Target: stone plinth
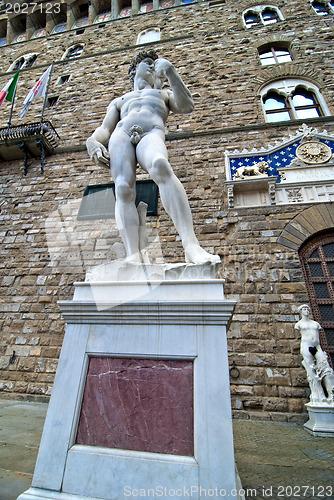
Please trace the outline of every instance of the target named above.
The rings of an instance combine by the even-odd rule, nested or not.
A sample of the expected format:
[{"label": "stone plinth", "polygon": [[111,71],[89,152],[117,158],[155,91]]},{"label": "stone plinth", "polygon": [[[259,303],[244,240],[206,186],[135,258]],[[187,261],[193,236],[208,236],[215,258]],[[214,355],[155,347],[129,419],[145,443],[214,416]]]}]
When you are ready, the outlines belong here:
[{"label": "stone plinth", "polygon": [[198,499],[207,491],[207,496],[237,498],[234,460],[226,332],[236,304],[224,298],[222,280],[211,277],[198,278],[199,270],[192,266],[193,280],[184,266],[186,279],[159,279],[132,281],[88,281],[76,284],[73,300],[59,303],[67,324],[65,337],[31,488],[20,496],[19,500],[56,499],[93,499],[118,500],[154,491],[156,496],[163,491],[163,498],[173,498],[177,490],[179,498],[187,498],[190,490],[192,499]]},{"label": "stone plinth", "polygon": [[305,429],[309,432],[314,436],[327,437],[334,437],[334,405],[319,404],[307,403],[306,405],[308,412],[309,416],[309,420],[304,424]]}]

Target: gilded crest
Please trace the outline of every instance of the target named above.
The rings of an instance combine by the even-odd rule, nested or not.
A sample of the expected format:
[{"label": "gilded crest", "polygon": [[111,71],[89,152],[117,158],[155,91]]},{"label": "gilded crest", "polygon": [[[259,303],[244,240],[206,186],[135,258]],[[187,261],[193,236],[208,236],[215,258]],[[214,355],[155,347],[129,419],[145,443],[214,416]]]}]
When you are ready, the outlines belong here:
[{"label": "gilded crest", "polygon": [[299,159],[308,164],[321,163],[325,163],[330,160],[331,156],[332,156],[332,152],[330,147],[320,142],[314,141],[307,141],[298,146],[296,150],[296,155]]}]

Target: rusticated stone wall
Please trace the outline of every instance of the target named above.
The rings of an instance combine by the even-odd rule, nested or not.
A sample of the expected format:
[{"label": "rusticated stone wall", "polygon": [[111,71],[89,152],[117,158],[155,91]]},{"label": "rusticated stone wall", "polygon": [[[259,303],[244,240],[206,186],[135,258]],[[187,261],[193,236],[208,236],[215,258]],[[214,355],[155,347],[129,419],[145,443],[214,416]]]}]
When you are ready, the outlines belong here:
[{"label": "rusticated stone wall", "polygon": [[[167,143],[171,163],[187,192],[194,217],[196,233],[205,248],[222,256],[221,275],[226,279],[225,293],[239,301],[228,336],[230,358],[240,372],[240,377],[231,380],[232,404],[236,415],[246,417],[292,419],[302,412],[307,398],[307,382],[299,359],[299,341],[294,330],[297,305],[308,300],[297,253],[278,244],[278,238],[285,227],[306,205],[299,205],[229,210],[224,184],[225,176],[224,154],[226,150],[260,148],[297,132],[300,125],[297,121],[280,126],[265,123],[259,96],[260,87],[278,77],[293,76],[307,79],[319,86],[331,112],[333,112],[333,21],[316,15],[308,1],[276,2],[286,19],[273,25],[244,28],[241,15],[248,3],[229,0],[223,4],[212,5],[208,2],[159,11],[109,22],[103,28],[93,25],[77,36],[75,31],[0,48],[0,88],[10,79],[5,72],[14,60],[24,54],[38,51],[39,55],[34,66],[21,72],[12,124],[20,123],[18,116],[23,100],[35,81],[51,63],[55,62],[49,95],[60,96],[56,105],[46,110],[45,118],[51,120],[62,140],[56,154],[48,158],[43,176],[37,159],[31,159],[27,175],[23,175],[23,161],[0,162],[1,206],[1,246],[0,283],[1,289],[0,386],[2,397],[45,399],[50,395],[65,328],[57,304],[58,300],[72,298],[74,281],[82,280],[87,269],[112,257],[112,245],[120,240],[113,220],[78,221],[76,216],[86,185],[109,182],[109,172],[92,164],[85,151],[84,141],[100,123],[110,100],[129,90],[127,75],[129,61],[142,47],[135,46],[138,33],[151,26],[161,27],[162,41],[147,46],[173,62],[194,96],[195,110],[191,115],[171,115],[168,120]],[[183,259],[183,250],[175,229],[159,203],[158,216],[148,219],[151,236],[158,235],[164,259],[176,262]],[[267,67],[261,66],[257,51],[259,45],[279,40],[291,43],[293,62]],[[68,61],[60,60],[66,49],[77,43],[85,44],[81,57]],[[35,100],[26,116],[25,122],[39,121],[42,100]],[[330,132],[333,128],[330,117],[309,120],[308,125]],[[0,126],[6,126],[10,103],[3,103],[0,112]],[[58,77],[71,74],[69,82],[58,86]],[[138,178],[147,177],[138,170]]]}]

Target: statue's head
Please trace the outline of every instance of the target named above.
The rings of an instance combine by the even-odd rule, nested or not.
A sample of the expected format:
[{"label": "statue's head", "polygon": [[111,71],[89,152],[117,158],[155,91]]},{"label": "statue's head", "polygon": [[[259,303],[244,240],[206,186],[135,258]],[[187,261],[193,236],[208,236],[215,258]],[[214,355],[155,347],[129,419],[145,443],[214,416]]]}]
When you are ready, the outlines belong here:
[{"label": "statue's head", "polygon": [[131,86],[132,90],[134,87],[134,79],[136,74],[136,70],[139,63],[147,58],[152,58],[150,59],[154,60],[158,59],[158,55],[155,51],[155,50],[152,49],[147,51],[146,50],[140,51],[137,55],[132,58],[129,68],[128,72]]},{"label": "statue's head", "polygon": [[301,313],[303,309],[304,311],[304,308],[306,313],[307,311],[309,315],[310,311],[310,308],[308,304],[302,304],[302,305],[298,307],[298,312]]}]

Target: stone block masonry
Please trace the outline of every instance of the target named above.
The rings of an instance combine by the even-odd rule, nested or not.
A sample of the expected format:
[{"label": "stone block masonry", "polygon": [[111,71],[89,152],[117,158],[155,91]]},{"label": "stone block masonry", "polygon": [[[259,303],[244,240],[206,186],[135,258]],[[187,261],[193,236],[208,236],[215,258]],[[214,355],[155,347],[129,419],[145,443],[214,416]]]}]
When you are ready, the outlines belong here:
[{"label": "stone block masonry", "polygon": [[[262,418],[291,419],[303,412],[307,396],[307,384],[299,357],[299,341],[293,327],[297,318],[295,305],[309,301],[297,253],[276,242],[287,224],[307,206],[300,204],[229,210],[224,184],[225,176],[224,151],[259,148],[287,138],[298,131],[301,122],[293,121],[278,125],[265,123],[259,95],[262,86],[277,78],[289,77],[306,79],[318,85],[331,112],[334,94],[332,58],[333,22],[317,15],[307,1],[279,2],[285,20],[275,24],[245,28],[242,22],[242,12],[247,5],[228,0],[215,7],[208,2],[153,12],[109,22],[102,28],[95,25],[87,27],[84,33],[77,35],[75,31],[0,47],[0,88],[4,86],[10,75],[6,73],[11,63],[23,54],[34,52],[39,54],[34,65],[21,72],[12,124],[19,123],[18,114],[24,98],[36,80],[51,62],[56,61],[49,94],[59,96],[56,106],[46,109],[45,118],[50,119],[61,137],[61,143],[55,155],[47,158],[43,176],[38,159],[31,159],[26,177],[21,161],[1,162],[0,177],[1,200],[0,323],[0,387],[3,397],[42,400],[49,399],[63,337],[64,323],[56,301],[72,298],[74,281],[83,281],[85,273],[91,266],[115,257],[111,246],[120,241],[114,220],[78,221],[77,214],[85,186],[110,181],[109,171],[93,165],[85,152],[85,140],[100,123],[110,101],[128,90],[127,71],[130,58],[142,48],[155,48],[160,55],[172,61],[193,94],[196,110],[191,114],[170,116],[167,125],[167,144],[171,163],[187,192],[194,218],[196,234],[204,248],[221,256],[221,276],[226,279],[225,296],[238,301],[228,338],[230,359],[239,370],[238,378],[231,378],[232,405],[236,415],[249,418],[261,411]],[[171,262],[183,261],[184,256],[177,232],[159,202],[158,215],[148,219],[151,241],[158,237],[164,260]],[[293,61],[285,64],[262,67],[258,54],[258,46],[276,41],[290,44]],[[135,46],[138,33],[152,26],[161,28],[161,41],[144,46]],[[308,125],[330,132],[334,130],[330,117],[308,120]],[[79,43],[85,46],[80,58],[61,60],[68,47]],[[26,116],[27,123],[39,120],[43,101],[35,100]],[[9,111],[9,102],[1,106],[0,126],[6,127]],[[63,85],[56,83],[64,73],[72,77]],[[138,179],[147,178],[146,174],[138,170]]]}]

